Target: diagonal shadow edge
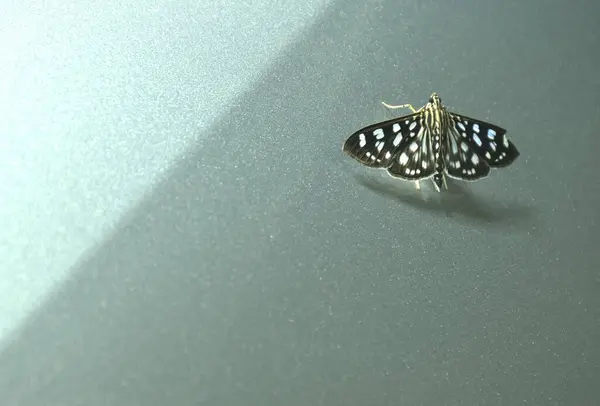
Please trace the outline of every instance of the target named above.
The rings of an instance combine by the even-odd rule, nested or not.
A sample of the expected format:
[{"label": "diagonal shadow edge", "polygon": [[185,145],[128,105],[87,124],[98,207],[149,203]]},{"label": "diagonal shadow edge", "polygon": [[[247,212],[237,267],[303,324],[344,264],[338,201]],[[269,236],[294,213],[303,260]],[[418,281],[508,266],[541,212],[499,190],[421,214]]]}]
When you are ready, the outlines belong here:
[{"label": "diagonal shadow edge", "polygon": [[[66,402],[65,395],[54,391],[53,374],[59,374],[61,380],[78,379],[79,372],[66,370],[76,365],[85,365],[84,370],[111,366],[85,361],[88,340],[104,332],[91,325],[74,332],[65,327],[89,318],[105,325],[107,319],[121,327],[132,324],[140,326],[164,315],[153,301],[157,296],[144,272],[134,277],[137,283],[125,282],[132,268],[165,269],[151,260],[151,250],[162,248],[158,241],[139,242],[161,223],[156,216],[167,216],[162,225],[174,219],[186,223],[176,215],[180,209],[190,209],[189,200],[177,198],[192,187],[205,186],[207,194],[192,201],[201,204],[209,201],[215,205],[208,208],[204,225],[218,227],[222,222],[217,214],[219,187],[226,187],[228,192],[241,187],[243,193],[250,195],[249,199],[231,197],[234,201],[227,218],[255,227],[265,217],[260,215],[260,207],[270,199],[252,195],[252,180],[265,180],[264,176],[251,171],[248,182],[236,180],[235,176],[246,175],[243,165],[257,170],[247,157],[269,160],[268,169],[276,172],[280,161],[274,160],[276,156],[260,150],[265,146],[302,150],[306,140],[292,132],[286,133],[279,128],[281,138],[259,138],[257,143],[247,142],[241,145],[233,140],[221,140],[210,146],[210,138],[203,138],[199,145],[188,151],[164,173],[154,187],[131,208],[97,245],[91,247],[74,265],[64,283],[48,296],[36,311],[8,338],[0,356],[0,364],[8,368],[0,376],[5,376],[0,385],[5,398],[25,391],[34,398],[43,392]],[[320,39],[331,52],[323,51],[323,56],[336,50],[343,39],[329,36],[333,29],[315,33],[314,26],[323,29],[324,21],[339,20],[344,24],[341,11],[353,5],[336,4],[305,34],[301,34],[250,89],[240,95],[239,102],[207,132],[218,134],[231,129],[242,132],[247,125],[264,130],[272,129],[268,115],[252,118],[252,113],[257,111],[269,113],[270,100],[288,100],[286,88],[292,87],[298,90],[298,95],[318,94],[319,89],[344,90],[337,93],[367,91],[367,84],[362,82],[360,69],[348,70],[340,76],[334,61],[325,61],[325,71],[319,71],[319,58],[315,58],[316,69],[303,63],[302,57],[312,53],[310,42]],[[306,190],[302,178],[321,176],[325,159],[319,159],[314,166],[284,174],[294,188],[289,197],[295,197]],[[219,235],[212,229],[203,239],[196,235],[198,245],[174,248],[172,241],[163,254],[183,257],[203,243],[212,248],[223,258],[227,249],[210,246]],[[111,306],[121,306],[136,310],[153,308],[153,315],[129,312],[142,320],[133,321],[121,316],[108,316]],[[293,114],[292,106],[285,106],[286,119],[299,128],[306,125],[307,114]],[[326,133],[345,133],[325,116],[312,120]],[[252,231],[236,239],[232,230],[227,230],[237,243],[243,241],[260,253],[262,241],[252,242]],[[322,158],[338,152],[339,140],[334,139],[329,148],[316,149],[315,155]],[[176,295],[179,287],[168,280],[174,276],[169,269],[161,281],[164,289]],[[294,74],[310,74],[315,83],[307,89],[302,89]],[[221,170],[229,171],[234,164],[241,165],[232,172],[228,185],[218,185]],[[346,107],[335,104],[336,95],[332,92],[329,96],[333,116],[339,111],[342,118]],[[129,300],[132,304],[122,305],[109,303],[116,291],[119,300]],[[309,72],[289,69],[290,59]],[[229,151],[226,162],[217,154],[221,148]],[[101,293],[98,288],[108,277],[116,283],[106,285]],[[243,213],[234,212],[246,202],[250,209]],[[110,336],[109,343],[123,338],[117,332]],[[128,253],[112,255],[129,243]],[[232,261],[232,268],[244,266],[241,261]],[[84,377],[80,377],[88,389],[92,386]],[[321,141],[312,139],[311,145],[321,145]],[[131,346],[117,351],[122,356]],[[216,153],[202,157],[208,149]],[[284,85],[273,88],[274,81]],[[186,301],[185,305],[194,306],[194,302]],[[256,263],[261,258],[249,258]],[[199,285],[211,283],[200,280]],[[198,169],[204,172],[198,177]],[[188,263],[192,269],[196,264]],[[6,372],[15,373],[7,377]]]}]

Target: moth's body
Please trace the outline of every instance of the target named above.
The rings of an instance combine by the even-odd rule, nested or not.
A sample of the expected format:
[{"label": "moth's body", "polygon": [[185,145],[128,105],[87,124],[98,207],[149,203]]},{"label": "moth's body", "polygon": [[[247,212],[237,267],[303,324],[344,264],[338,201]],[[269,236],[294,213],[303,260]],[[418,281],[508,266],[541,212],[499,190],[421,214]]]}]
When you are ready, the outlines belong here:
[{"label": "moth's body", "polygon": [[391,176],[413,181],[417,183],[421,180],[431,177],[438,192],[446,184],[445,175],[459,179],[472,181],[488,176],[491,167],[501,167],[509,165],[519,154],[517,150],[505,135],[506,130],[485,122],[447,111],[437,94],[433,92],[427,104],[417,111],[410,105],[390,106],[384,103],[389,108],[409,107],[414,113],[400,117],[363,128],[350,136],[344,145],[342,150],[366,166],[386,169]]},{"label": "moth's body", "polygon": [[432,135],[432,149],[434,154],[435,164],[435,172],[433,176],[433,180],[438,190],[442,189],[442,184],[446,185],[444,174],[445,165],[443,158],[443,143],[441,143],[442,135],[448,133],[450,122],[450,118],[445,108],[441,103],[441,99],[434,92],[429,102],[423,108],[425,116],[424,125]]}]

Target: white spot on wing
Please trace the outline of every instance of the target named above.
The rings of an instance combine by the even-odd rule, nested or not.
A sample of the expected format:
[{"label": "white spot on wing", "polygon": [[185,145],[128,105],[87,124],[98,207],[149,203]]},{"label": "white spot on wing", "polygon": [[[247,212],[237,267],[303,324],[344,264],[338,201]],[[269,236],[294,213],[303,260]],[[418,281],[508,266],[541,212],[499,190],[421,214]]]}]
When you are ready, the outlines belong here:
[{"label": "white spot on wing", "polygon": [[412,142],[409,147],[409,149],[411,152],[415,152],[418,148],[418,146],[417,142]]},{"label": "white spot on wing", "polygon": [[450,138],[451,142],[451,145],[453,154],[457,154],[458,152],[458,146],[456,140],[452,137]]},{"label": "white spot on wing", "polygon": [[377,129],[373,131],[373,135],[375,135],[376,139],[379,140],[383,138],[384,138],[384,131],[380,128]]},{"label": "white spot on wing", "polygon": [[477,134],[473,134],[473,137],[472,137],[476,144],[480,147],[482,146],[482,142],[478,135]]},{"label": "white spot on wing", "polygon": [[428,153],[428,148],[427,137],[423,137],[422,142],[422,147],[421,145],[422,150],[422,154],[425,155]]},{"label": "white spot on wing", "polygon": [[496,135],[496,133],[493,129],[489,129],[487,133],[487,137],[491,140],[495,139]]},{"label": "white spot on wing", "polygon": [[461,129],[460,130],[464,132],[466,129],[463,123],[461,122],[457,122],[457,126]]},{"label": "white spot on wing", "polygon": [[395,137],[392,143],[396,148],[399,145],[402,139],[402,136],[399,132]]},{"label": "white spot on wing", "polygon": [[410,131],[414,130],[415,126],[416,128],[417,123],[414,121],[410,123],[409,129]]},{"label": "white spot on wing", "polygon": [[366,141],[364,133],[363,133],[359,135],[359,147],[362,148],[366,145]]},{"label": "white spot on wing", "polygon": [[399,132],[401,128],[399,124],[398,123],[394,123],[393,127],[392,128],[394,133],[398,133]]},{"label": "white spot on wing", "polygon": [[405,165],[408,161],[408,159],[409,159],[407,154],[403,152],[400,156],[399,158],[399,162],[401,165]]},{"label": "white spot on wing", "polygon": [[376,147],[379,152],[381,152],[383,148],[384,144],[384,142],[382,141],[377,141],[375,144]]},{"label": "white spot on wing", "polygon": [[479,133],[480,129],[478,124],[474,123],[476,124],[473,124],[473,130],[475,133]]}]

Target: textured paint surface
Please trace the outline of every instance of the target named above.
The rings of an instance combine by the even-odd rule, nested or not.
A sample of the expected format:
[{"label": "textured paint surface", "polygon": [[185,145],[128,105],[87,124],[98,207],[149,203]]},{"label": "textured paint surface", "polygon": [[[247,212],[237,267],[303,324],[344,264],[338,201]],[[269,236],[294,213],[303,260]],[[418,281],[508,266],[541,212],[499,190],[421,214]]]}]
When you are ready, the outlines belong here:
[{"label": "textured paint surface", "polygon": [[[135,104],[140,90],[124,80],[110,92],[94,91],[100,98],[95,104],[80,98],[65,110],[49,106],[73,119],[73,111],[98,115],[73,123],[73,139],[64,147],[48,138],[45,145],[69,151],[79,134],[126,125],[125,131],[113,130],[111,137],[151,138],[155,149],[132,148],[112,142],[100,147],[103,165],[90,163],[89,152],[76,159],[73,193],[34,190],[59,205],[73,201],[74,208],[44,212],[34,200],[29,204],[54,222],[42,228],[52,233],[58,223],[94,242],[88,219],[75,216],[80,207],[102,208],[114,204],[127,214],[106,220],[117,226],[83,257],[73,258],[90,244],[74,249],[61,264],[77,262],[64,282],[5,340],[0,356],[0,393],[7,404],[38,405],[492,405],[587,405],[599,398],[600,286],[597,234],[600,185],[596,176],[600,97],[598,12],[598,3],[504,1],[490,4],[471,0],[435,2],[338,2],[306,24],[295,41],[261,54],[253,82],[242,92],[203,86],[211,74],[232,77],[254,72],[242,62],[254,56],[242,35],[231,39],[238,46],[239,70],[190,68],[197,60],[196,40],[168,47],[181,30],[213,30],[202,24],[190,27],[191,12],[168,17],[162,42],[150,45],[127,32],[137,19],[123,3],[83,10],[83,23],[122,12],[126,16],[103,34],[96,29],[73,36],[75,42],[100,41],[101,35],[117,37],[129,44],[120,73],[125,77],[144,78],[155,54],[140,56],[150,49],[162,56],[155,89],[144,81],[145,103]],[[340,152],[344,138],[366,124],[389,117],[379,102],[422,104],[433,90],[443,95],[446,106],[504,125],[522,155],[512,166],[476,184],[450,183],[447,195],[389,179],[358,167]],[[164,173],[168,160],[155,158],[156,181],[134,187],[136,178],[123,182],[112,170],[137,159],[140,176],[151,173],[142,164],[172,149],[177,162]],[[271,6],[259,26],[270,32],[283,11]],[[20,125],[41,127],[40,116],[50,113],[40,106]],[[23,270],[32,279],[15,292],[23,295],[45,268]],[[93,181],[123,198],[116,203],[90,186]],[[63,115],[50,125],[58,135],[70,132]],[[10,219],[10,238],[20,240],[18,220]],[[240,31],[238,25],[227,22],[217,34]],[[77,74],[70,72],[59,83],[76,83]],[[145,129],[150,118],[158,130],[151,136]],[[224,18],[235,9],[212,10]],[[55,243],[55,234],[47,235],[44,244]],[[260,16],[239,18],[246,25]],[[31,176],[39,179],[45,172],[39,168]],[[20,182],[4,175],[3,182]],[[57,254],[52,249],[38,258]]]},{"label": "textured paint surface", "polygon": [[[108,1],[77,2],[66,1],[14,6],[0,16],[0,213],[0,339],[54,286],[68,276],[68,271],[80,257],[107,236],[123,214],[142,197],[184,151],[209,135],[209,128],[219,116],[226,115],[239,96],[250,87],[286,46],[326,3],[316,1],[293,9],[281,5],[267,8],[261,1],[252,1],[232,7],[222,1],[210,3],[161,1],[153,3]],[[282,20],[274,23],[270,13],[276,11]]]}]

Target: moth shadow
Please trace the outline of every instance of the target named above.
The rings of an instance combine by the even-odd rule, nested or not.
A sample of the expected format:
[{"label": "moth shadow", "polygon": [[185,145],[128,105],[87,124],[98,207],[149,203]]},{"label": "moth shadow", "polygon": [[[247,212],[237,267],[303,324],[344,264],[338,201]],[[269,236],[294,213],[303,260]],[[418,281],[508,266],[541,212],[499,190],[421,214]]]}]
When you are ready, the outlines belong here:
[{"label": "moth shadow", "polygon": [[462,182],[447,178],[448,190],[444,190],[440,193],[428,188],[431,186],[425,184],[431,180],[421,181],[421,190],[416,190],[414,182],[394,180],[390,176],[391,182],[363,175],[355,175],[356,180],[363,186],[376,193],[385,197],[392,198],[419,210],[438,213],[443,213],[449,216],[457,216],[477,223],[505,227],[531,228],[531,222],[534,212],[532,207],[516,202],[499,202],[479,197],[472,193],[467,186],[467,182]]}]

